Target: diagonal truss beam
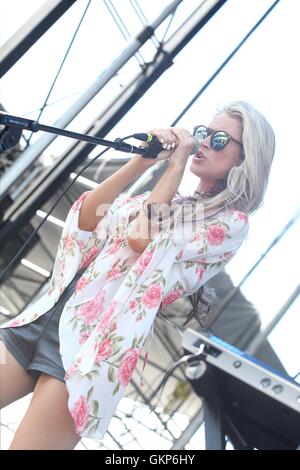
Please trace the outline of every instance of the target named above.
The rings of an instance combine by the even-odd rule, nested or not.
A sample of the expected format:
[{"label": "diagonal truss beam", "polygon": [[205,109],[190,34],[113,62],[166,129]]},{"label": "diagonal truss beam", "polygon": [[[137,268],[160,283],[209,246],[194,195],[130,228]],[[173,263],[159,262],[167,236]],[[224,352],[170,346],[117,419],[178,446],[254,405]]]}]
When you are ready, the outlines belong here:
[{"label": "diagonal truss beam", "polygon": [[[145,93],[152,85],[172,64],[173,58],[184,48],[187,43],[210,19],[227,0],[213,0],[209,3],[203,1],[199,6],[164,45],[163,49],[146,71],[141,71],[133,80],[114,100],[86,131],[90,135],[102,137],[110,131],[128,111]],[[47,201],[66,180],[69,174],[77,168],[79,164],[83,162],[94,146],[80,142],[74,144],[58,159],[54,167],[36,181],[35,187],[31,187],[28,191],[24,191],[22,195],[8,210],[5,217],[6,221],[10,219],[11,223],[3,226],[0,233],[0,245],[4,246],[7,240],[32,218],[37,210]],[[45,148],[39,142],[49,137],[45,135],[31,147],[27,151],[26,160],[30,149],[40,147],[35,155],[35,160]],[[16,178],[16,166],[9,178],[14,178],[10,181],[2,181],[2,191],[5,191],[4,185],[8,189]],[[18,160],[19,164],[26,151],[25,151]],[[28,168],[30,158],[24,168]]]},{"label": "diagonal truss beam", "polygon": [[41,8],[35,12],[23,26],[0,48],[0,78],[27,52],[34,43],[38,41],[43,34],[74,4],[76,0],[48,0]]}]

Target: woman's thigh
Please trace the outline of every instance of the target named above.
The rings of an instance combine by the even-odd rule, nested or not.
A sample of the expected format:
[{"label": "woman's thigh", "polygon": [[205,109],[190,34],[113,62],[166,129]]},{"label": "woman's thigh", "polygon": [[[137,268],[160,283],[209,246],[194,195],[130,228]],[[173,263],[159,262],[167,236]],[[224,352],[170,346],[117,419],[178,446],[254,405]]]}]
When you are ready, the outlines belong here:
[{"label": "woman's thigh", "polygon": [[9,351],[2,340],[0,340],[0,408],[2,408],[34,391],[35,380],[22,366]]},{"label": "woman's thigh", "polygon": [[76,433],[73,419],[68,409],[68,392],[65,384],[61,381],[43,372],[37,382],[30,405],[23,419],[20,424],[10,447],[10,450],[70,450],[74,448],[80,440],[80,436]]}]

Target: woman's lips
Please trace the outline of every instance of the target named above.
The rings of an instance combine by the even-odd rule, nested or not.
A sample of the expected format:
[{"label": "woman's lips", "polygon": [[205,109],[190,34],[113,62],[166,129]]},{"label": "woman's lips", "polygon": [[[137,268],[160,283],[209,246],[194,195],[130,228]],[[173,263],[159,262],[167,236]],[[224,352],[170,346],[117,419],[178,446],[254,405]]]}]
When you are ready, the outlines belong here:
[{"label": "woman's lips", "polygon": [[193,158],[193,160],[205,160],[206,158],[203,153],[202,151],[198,151]]}]

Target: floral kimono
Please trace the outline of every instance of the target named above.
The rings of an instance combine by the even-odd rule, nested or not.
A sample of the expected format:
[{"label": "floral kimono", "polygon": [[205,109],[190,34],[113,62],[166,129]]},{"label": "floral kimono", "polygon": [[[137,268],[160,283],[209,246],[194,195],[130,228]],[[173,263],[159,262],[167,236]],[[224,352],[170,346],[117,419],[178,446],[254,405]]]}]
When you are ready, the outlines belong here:
[{"label": "floral kimono", "polygon": [[93,231],[84,231],[78,228],[78,217],[82,202],[89,192],[83,193],[70,209],[62,233],[48,291],[15,318],[0,327],[17,327],[31,322],[51,309],[79,269],[86,267],[85,271],[78,281],[73,294],[65,304],[61,315],[59,327],[60,352],[65,372],[65,380],[69,395],[68,406],[75,423],[76,431],[81,437],[103,438],[117,406],[125,391],[159,309],[181,297],[194,293],[208,280],[219,272],[236,252],[247,235],[248,223],[246,214],[232,210],[224,210],[204,223],[201,230],[192,236],[176,237],[174,230],[164,231],[156,235],[141,254],[134,251],[128,246],[126,237],[121,229],[125,227],[129,230],[133,222],[128,216],[137,215],[151,191],[131,198],[122,195],[117,198]]}]

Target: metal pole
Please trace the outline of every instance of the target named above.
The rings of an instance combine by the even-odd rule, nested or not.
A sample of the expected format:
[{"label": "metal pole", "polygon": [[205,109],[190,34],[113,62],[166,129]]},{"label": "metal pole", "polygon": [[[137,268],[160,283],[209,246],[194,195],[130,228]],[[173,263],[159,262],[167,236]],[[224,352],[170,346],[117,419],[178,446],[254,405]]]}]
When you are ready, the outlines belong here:
[{"label": "metal pole", "polygon": [[255,337],[249,345],[246,350],[247,354],[254,355],[257,350],[262,343],[269,335],[282,318],[291,305],[296,300],[300,293],[300,285],[298,285],[294,291],[278,312],[264,330]]},{"label": "metal pole", "polygon": [[171,450],[179,450],[184,449],[186,444],[188,443],[195,433],[203,423],[204,417],[204,410],[203,405],[201,405],[196,414],[195,414],[186,428],[182,433],[179,438],[177,438],[174,442],[172,448],[171,446]]},{"label": "metal pole", "polygon": [[[111,79],[153,34],[155,30],[178,6],[183,0],[173,0],[163,11],[155,21],[151,25],[146,27],[111,64],[107,69],[103,71],[93,83],[79,98],[55,123],[55,127],[65,128],[92,99]],[[23,152],[18,159],[5,173],[2,178],[0,190],[0,200],[4,197],[8,191],[12,186],[28,167],[31,164],[36,160],[45,149],[57,136],[53,134],[45,134],[37,141]]]},{"label": "metal pole", "polygon": [[26,53],[35,42],[39,40],[45,32],[74,4],[76,0],[49,0],[31,16],[15,34],[8,39],[0,49],[0,78]]}]

